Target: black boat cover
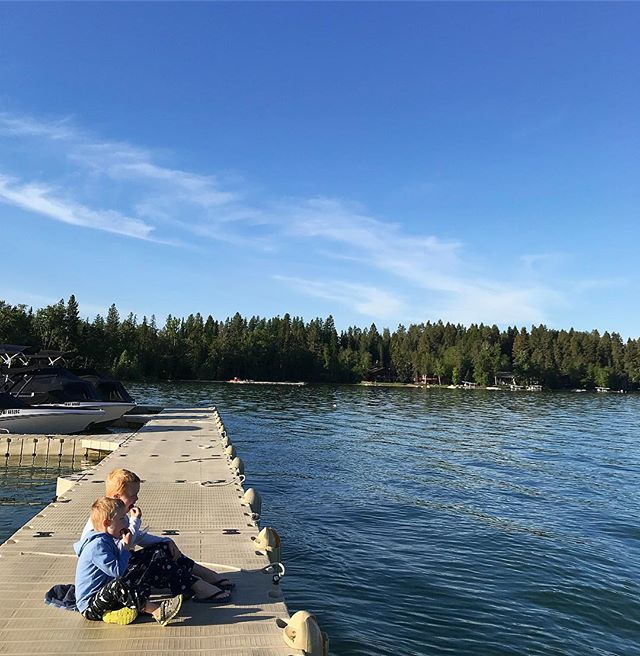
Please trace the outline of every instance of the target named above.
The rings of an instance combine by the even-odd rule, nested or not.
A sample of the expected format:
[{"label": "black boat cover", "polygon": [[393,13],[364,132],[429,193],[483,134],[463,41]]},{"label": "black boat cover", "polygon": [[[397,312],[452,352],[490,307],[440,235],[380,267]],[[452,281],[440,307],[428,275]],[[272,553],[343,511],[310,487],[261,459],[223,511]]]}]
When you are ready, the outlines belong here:
[{"label": "black boat cover", "polygon": [[45,350],[43,349],[38,351],[35,355],[35,359],[44,358],[55,358],[64,357],[66,358],[75,355],[77,352],[73,351]]},{"label": "black boat cover", "polygon": [[135,403],[132,397],[121,382],[91,368],[75,369],[70,370],[77,376],[90,383],[97,389],[100,399],[104,401]]},{"label": "black boat cover", "polygon": [[7,344],[0,344],[0,353],[10,355],[21,354],[28,355],[32,355],[36,353],[37,349],[31,346],[26,346]]},{"label": "black boat cover", "polygon": [[7,393],[0,393],[0,410],[15,409],[28,408],[29,406],[21,400]]},{"label": "black boat cover", "polygon": [[13,371],[11,380],[7,382],[6,391],[25,400],[30,404],[57,403],[76,401],[96,401],[100,400],[96,390],[90,383],[80,378],[65,368],[59,367],[50,367],[40,368],[30,367],[19,370],[20,378]]}]

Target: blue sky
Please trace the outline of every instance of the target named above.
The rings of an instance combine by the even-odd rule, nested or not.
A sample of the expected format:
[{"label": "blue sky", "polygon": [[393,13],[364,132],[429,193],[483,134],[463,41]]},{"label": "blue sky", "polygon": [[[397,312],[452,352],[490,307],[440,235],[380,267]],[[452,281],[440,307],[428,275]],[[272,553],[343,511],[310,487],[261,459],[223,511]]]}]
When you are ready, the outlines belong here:
[{"label": "blue sky", "polygon": [[114,301],[123,313],[185,316],[196,312],[221,318],[234,314],[334,316],[337,326],[389,326],[434,320],[618,331],[627,338],[640,336],[637,253],[640,234],[640,5],[633,3],[318,3],[0,3],[0,221],[3,270],[0,299],[38,307],[75,293],[86,316],[102,313]]}]

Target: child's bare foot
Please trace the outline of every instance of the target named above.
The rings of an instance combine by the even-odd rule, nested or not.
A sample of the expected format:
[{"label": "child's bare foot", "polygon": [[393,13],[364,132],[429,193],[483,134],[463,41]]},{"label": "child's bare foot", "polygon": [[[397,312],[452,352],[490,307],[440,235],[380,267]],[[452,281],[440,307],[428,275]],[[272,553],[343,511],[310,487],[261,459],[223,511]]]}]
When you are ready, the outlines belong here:
[{"label": "child's bare foot", "polygon": [[152,614],[155,620],[162,626],[166,626],[179,612],[182,604],[182,596],[181,594],[161,602],[159,607]]}]

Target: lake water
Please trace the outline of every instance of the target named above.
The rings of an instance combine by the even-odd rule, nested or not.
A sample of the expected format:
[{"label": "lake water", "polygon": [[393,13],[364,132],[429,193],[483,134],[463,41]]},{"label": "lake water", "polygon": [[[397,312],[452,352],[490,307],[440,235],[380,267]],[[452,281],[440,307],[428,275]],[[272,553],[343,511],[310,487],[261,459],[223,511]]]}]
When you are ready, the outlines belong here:
[{"label": "lake water", "polygon": [[[198,384],[129,386],[137,400],[173,406],[217,405],[230,435],[246,465],[247,483],[259,490],[263,498],[262,525],[273,525],[282,536],[287,574],[282,583],[289,609],[313,611],[331,638],[331,654],[338,656],[458,654],[462,655],[633,655],[640,653],[640,468],[640,397],[633,395],[522,393],[427,389],[312,386],[302,387]],[[53,484],[11,488],[10,474],[4,478],[0,525],[3,540],[38,509],[19,504],[45,502],[53,493]]]}]

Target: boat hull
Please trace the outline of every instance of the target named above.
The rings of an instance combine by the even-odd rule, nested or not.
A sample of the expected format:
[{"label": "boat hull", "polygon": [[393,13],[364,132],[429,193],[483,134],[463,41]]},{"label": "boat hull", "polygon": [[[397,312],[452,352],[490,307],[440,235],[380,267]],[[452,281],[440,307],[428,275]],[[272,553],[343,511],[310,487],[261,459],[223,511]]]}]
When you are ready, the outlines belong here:
[{"label": "boat hull", "polygon": [[81,432],[91,425],[103,420],[105,414],[97,409],[47,408],[18,408],[14,409],[0,410],[0,433],[21,434],[71,434]]},{"label": "boat hull", "polygon": [[[86,409],[87,410],[100,409],[104,413],[97,421],[93,422],[95,427],[105,427],[113,423],[122,417],[127,412],[136,407],[136,403],[98,401],[73,401],[62,404],[46,404],[48,408]],[[44,405],[39,407],[45,407]]]}]

